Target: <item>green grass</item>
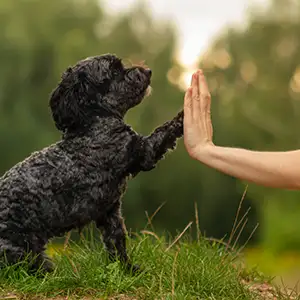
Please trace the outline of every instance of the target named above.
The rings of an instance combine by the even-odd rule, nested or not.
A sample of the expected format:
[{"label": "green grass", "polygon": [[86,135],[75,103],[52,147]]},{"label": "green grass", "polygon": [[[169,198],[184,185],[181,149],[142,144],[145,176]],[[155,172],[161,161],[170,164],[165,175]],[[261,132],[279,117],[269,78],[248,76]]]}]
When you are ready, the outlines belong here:
[{"label": "green grass", "polygon": [[69,243],[67,250],[58,251],[52,256],[57,266],[55,272],[43,278],[28,275],[26,270],[17,266],[7,267],[0,271],[0,295],[12,294],[23,299],[38,299],[65,296],[61,299],[181,299],[233,299],[237,300],[248,299],[259,299],[242,282],[242,278],[251,280],[257,279],[256,273],[247,273],[240,264],[236,262],[237,256],[233,253],[226,251],[225,246],[220,243],[212,243],[201,237],[196,243],[187,238],[181,237],[179,241],[173,245],[164,238],[160,238],[146,232],[127,242],[128,243],[129,254],[133,261],[143,267],[144,271],[137,276],[126,273],[119,262],[109,263],[106,253],[102,245],[93,238],[83,240],[77,244]]},{"label": "green grass", "polygon": [[[279,300],[296,299],[300,300],[300,296],[290,296],[291,292],[286,290],[282,291],[271,283],[270,279],[253,270],[245,269],[241,251],[235,246],[247,220],[247,212],[239,219],[239,215],[244,196],[241,200],[229,239],[228,244],[211,239],[207,239],[201,235],[198,219],[197,207],[195,204],[195,217],[197,240],[192,239],[186,231],[191,228],[192,222],[174,239],[169,240],[165,237],[159,237],[152,231],[143,230],[127,242],[128,254],[134,264],[139,264],[143,270],[139,275],[132,275],[125,271],[121,263],[117,261],[113,263],[109,261],[98,234],[94,227],[85,230],[78,243],[70,242],[67,235],[65,243],[66,247],[49,245],[48,251],[56,265],[55,271],[43,277],[29,275],[26,270],[26,266],[16,265],[0,269],[0,299],[34,299],[39,300],[53,298],[57,300],[84,299],[118,299],[122,300],[145,299],[182,300],[186,299],[209,300],[238,300],[275,299]],[[159,207],[148,220],[148,224],[153,229],[152,219],[161,207]]]}]

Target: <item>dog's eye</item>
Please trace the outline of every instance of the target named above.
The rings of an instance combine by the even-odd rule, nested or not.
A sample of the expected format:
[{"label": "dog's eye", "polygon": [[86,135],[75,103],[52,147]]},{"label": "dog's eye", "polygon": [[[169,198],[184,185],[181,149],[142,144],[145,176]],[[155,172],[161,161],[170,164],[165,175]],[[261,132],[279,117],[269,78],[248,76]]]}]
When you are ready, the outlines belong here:
[{"label": "dog's eye", "polygon": [[121,72],[122,71],[118,69],[114,69],[112,73],[114,77],[118,76]]},{"label": "dog's eye", "polygon": [[124,68],[121,60],[116,60],[113,64],[113,74],[114,76],[118,76],[119,74],[123,72]]},{"label": "dog's eye", "polygon": [[122,60],[121,59],[117,59],[119,60],[116,60],[114,64],[114,68],[122,70],[123,68]]}]

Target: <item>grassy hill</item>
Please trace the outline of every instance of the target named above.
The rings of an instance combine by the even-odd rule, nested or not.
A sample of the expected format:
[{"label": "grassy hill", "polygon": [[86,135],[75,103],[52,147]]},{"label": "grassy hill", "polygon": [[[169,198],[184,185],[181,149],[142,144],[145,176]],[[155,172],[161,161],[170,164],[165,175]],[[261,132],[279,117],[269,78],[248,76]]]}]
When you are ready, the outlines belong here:
[{"label": "grassy hill", "polygon": [[196,241],[192,241],[184,231],[176,239],[169,241],[165,238],[156,236],[152,231],[144,231],[128,241],[129,254],[134,263],[140,264],[144,271],[136,276],[126,273],[119,262],[109,263],[106,253],[101,243],[89,235],[76,244],[68,241],[65,248],[48,248],[57,266],[55,272],[43,278],[28,275],[25,267],[18,266],[8,267],[0,271],[0,299],[124,299],[214,299],[231,300],[254,299],[300,299],[296,297],[291,297],[270,284],[268,280],[254,271],[248,271],[243,266],[241,258],[237,251],[231,251],[227,245],[201,237]]}]

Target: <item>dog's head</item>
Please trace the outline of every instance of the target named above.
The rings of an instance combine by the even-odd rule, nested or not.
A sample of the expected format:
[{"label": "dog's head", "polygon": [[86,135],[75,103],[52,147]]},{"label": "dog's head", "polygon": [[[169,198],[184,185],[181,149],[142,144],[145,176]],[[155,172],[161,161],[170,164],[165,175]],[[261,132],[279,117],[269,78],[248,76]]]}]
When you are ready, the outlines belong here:
[{"label": "dog's head", "polygon": [[147,93],[151,77],[151,70],[140,66],[134,66],[129,68],[125,68],[120,59],[114,55],[107,54],[88,58],[79,62],[65,71],[62,76],[61,81],[57,87],[52,93],[50,99],[50,106],[55,124],[58,129],[62,131],[75,131],[88,127],[94,122],[95,118],[100,116],[114,115],[118,117],[123,117],[128,110],[140,103]]}]

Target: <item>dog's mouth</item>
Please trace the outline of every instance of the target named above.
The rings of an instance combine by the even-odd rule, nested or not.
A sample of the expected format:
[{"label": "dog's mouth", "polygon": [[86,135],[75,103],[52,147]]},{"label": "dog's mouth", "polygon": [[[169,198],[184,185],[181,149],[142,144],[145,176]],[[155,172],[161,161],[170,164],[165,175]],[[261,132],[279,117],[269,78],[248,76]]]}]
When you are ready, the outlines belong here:
[{"label": "dog's mouth", "polygon": [[147,97],[151,95],[152,91],[152,88],[149,84],[148,87],[146,89],[145,93],[145,97]]},{"label": "dog's mouth", "polygon": [[151,69],[147,69],[136,67],[137,68],[132,68],[127,70],[126,74],[128,79],[133,82],[136,83],[144,83],[148,85],[146,86],[150,85],[151,81],[152,73]]},{"label": "dog's mouth", "polygon": [[134,86],[137,92],[138,93],[142,96],[149,96],[151,93],[152,87],[151,89],[150,83],[151,85],[152,70],[148,68],[139,67],[135,67],[135,68],[128,69],[126,76],[127,81]]},{"label": "dog's mouth", "polygon": [[151,82],[152,70],[147,68],[148,69],[143,69],[142,72],[143,72],[145,76],[146,74],[147,81],[146,79],[145,84],[144,97],[146,97],[150,96],[152,91]]},{"label": "dog's mouth", "polygon": [[151,84],[152,70],[148,68],[147,69],[139,70],[145,75],[146,75],[147,80],[145,82],[145,96],[149,96],[151,94],[152,88],[150,85]]}]

